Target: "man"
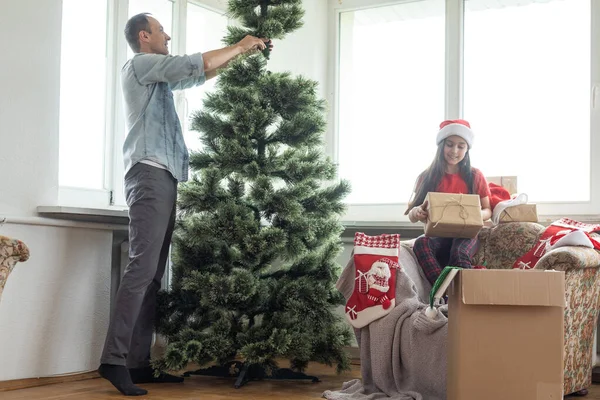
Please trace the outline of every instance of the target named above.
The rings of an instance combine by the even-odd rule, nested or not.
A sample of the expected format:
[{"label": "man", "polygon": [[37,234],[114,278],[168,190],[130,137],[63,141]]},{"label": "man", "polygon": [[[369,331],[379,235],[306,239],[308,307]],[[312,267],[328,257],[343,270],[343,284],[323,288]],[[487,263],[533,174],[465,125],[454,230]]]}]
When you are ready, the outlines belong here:
[{"label": "man", "polygon": [[162,373],[156,378],[150,365],[150,350],[153,332],[156,297],[166,265],[175,218],[177,187],[178,182],[188,180],[188,154],[175,108],[172,91],[197,86],[214,77],[218,68],[224,67],[231,59],[242,53],[265,49],[269,40],[248,36],[235,45],[212,51],[181,56],[170,56],[168,46],[170,37],[156,19],[147,14],[139,14],[128,20],[124,34],[135,55],[124,66],[121,74],[126,113],[128,134],[123,147],[125,167],[125,193],[129,211],[129,261],[117,294],[98,373],[125,395],[130,396],[144,395],[148,392],[134,384],[139,383],[183,382],[182,378]]}]

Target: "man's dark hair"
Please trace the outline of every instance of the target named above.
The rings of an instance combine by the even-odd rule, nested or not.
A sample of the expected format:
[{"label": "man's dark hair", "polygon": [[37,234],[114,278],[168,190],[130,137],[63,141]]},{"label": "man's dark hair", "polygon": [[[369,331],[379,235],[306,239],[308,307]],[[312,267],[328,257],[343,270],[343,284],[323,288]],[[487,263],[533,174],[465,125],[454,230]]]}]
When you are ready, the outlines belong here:
[{"label": "man's dark hair", "polygon": [[127,41],[134,53],[138,53],[140,51],[139,32],[144,31],[151,33],[150,25],[147,16],[152,14],[146,13],[140,13],[130,18],[126,24],[124,32]]}]

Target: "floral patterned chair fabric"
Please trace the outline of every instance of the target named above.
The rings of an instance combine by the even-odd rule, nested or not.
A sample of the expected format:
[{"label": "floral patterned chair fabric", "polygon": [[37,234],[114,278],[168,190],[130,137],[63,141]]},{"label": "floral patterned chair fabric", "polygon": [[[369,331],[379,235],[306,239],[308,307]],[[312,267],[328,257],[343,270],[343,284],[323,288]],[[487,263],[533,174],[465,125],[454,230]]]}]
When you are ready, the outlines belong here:
[{"label": "floral patterned chair fabric", "polygon": [[[600,275],[598,267],[600,266],[600,253],[592,248],[569,246],[556,249],[544,255],[538,262],[535,268],[544,270],[551,269],[565,271],[566,297],[565,320],[565,343],[564,360],[565,364],[564,393],[571,394],[590,387],[593,364],[593,348],[594,336],[600,305]],[[488,268],[510,268],[516,259],[531,249],[545,228],[541,225],[533,223],[509,223],[482,230],[480,237],[481,246],[475,257],[476,264],[480,264],[485,261]]]},{"label": "floral patterned chair fabric", "polygon": [[29,257],[29,249],[22,241],[6,237],[0,235],[0,300],[5,286],[6,282],[16,263],[26,261]]},{"label": "floral patterned chair fabric", "polygon": [[[591,386],[594,335],[600,306],[600,253],[591,248],[568,246],[559,248],[544,255],[538,262],[535,268],[544,270],[551,269],[565,271],[566,299],[564,334],[565,334],[564,363],[564,395],[584,391]],[[474,265],[485,265],[489,269],[511,269],[515,260],[529,251],[537,242],[545,227],[536,223],[515,222],[502,224],[492,227],[485,227],[479,232],[480,246],[474,257]],[[402,242],[411,245],[415,240]]]}]

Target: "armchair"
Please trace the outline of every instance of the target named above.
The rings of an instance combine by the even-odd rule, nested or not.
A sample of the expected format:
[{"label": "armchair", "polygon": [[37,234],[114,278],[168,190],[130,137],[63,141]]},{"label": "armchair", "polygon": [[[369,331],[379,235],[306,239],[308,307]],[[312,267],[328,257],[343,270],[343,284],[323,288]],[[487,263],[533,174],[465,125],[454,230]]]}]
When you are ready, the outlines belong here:
[{"label": "armchair", "polygon": [[0,235],[0,298],[1,298],[7,279],[17,262],[25,262],[29,257],[29,249],[22,241],[10,238]]}]

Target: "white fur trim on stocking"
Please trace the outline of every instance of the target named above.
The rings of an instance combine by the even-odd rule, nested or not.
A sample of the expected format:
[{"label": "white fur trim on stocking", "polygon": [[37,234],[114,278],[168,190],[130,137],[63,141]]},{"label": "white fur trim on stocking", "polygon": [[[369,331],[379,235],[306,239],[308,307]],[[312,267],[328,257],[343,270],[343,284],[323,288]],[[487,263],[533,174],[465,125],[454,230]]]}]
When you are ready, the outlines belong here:
[{"label": "white fur trim on stocking", "polygon": [[395,257],[399,255],[399,248],[377,248],[362,246],[354,246],[354,254],[357,255],[363,254],[376,255]]},{"label": "white fur trim on stocking", "polygon": [[580,246],[590,248],[595,248],[587,233],[583,231],[579,230],[575,230],[565,235],[549,247],[549,251],[560,247],[571,246]]},{"label": "white fur trim on stocking", "polygon": [[[361,328],[380,318],[384,317],[390,313],[390,311],[394,309],[395,305],[395,299],[390,299],[390,306],[386,309],[380,304],[368,307],[360,311],[356,311],[354,307],[350,307],[346,306],[346,314],[351,325],[355,328]],[[373,301],[377,302],[378,298],[374,297]]]},{"label": "white fur trim on stocking", "polygon": [[528,203],[528,194],[522,193],[511,199],[499,202],[494,208],[492,217],[492,221],[494,225],[499,224],[500,216],[507,208]]}]

